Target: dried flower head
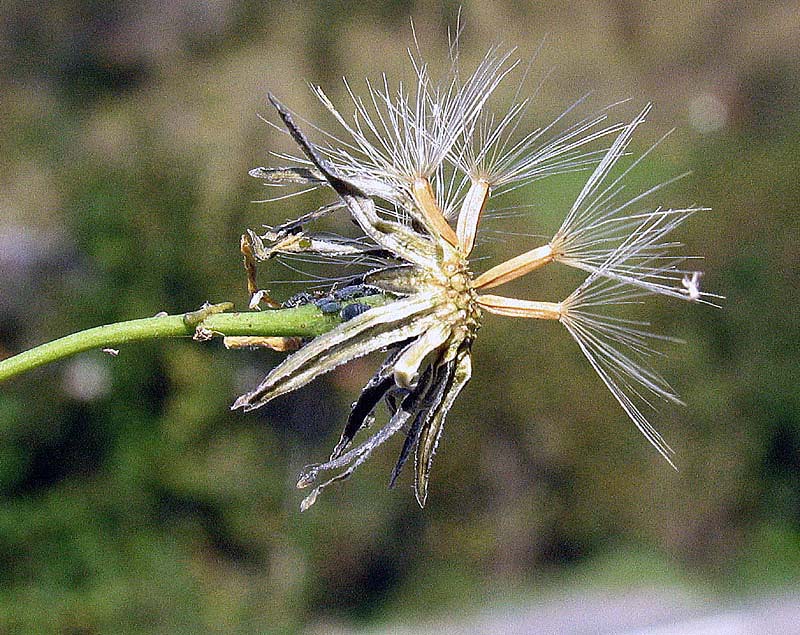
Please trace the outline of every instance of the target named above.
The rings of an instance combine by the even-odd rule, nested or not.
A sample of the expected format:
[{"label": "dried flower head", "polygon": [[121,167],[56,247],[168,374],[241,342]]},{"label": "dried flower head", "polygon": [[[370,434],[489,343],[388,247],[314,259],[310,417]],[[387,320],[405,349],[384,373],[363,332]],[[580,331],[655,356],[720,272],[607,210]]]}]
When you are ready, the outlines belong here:
[{"label": "dried flower head", "polygon": [[[376,266],[358,280],[318,304],[338,311],[338,300],[382,292],[393,300],[386,304],[349,311],[343,324],[306,344],[271,371],[258,387],[238,398],[233,408],[254,409],[353,359],[381,350],[388,356],[354,403],[340,440],[327,462],[305,468],[297,487],[312,486],[326,472],[334,475],[316,485],[300,507],[306,510],[328,484],[348,477],[375,449],[402,430],[405,438],[389,484],[393,485],[411,454],[415,457],[415,494],[420,506],[425,504],[431,465],[449,409],[472,375],[471,348],[485,311],[499,315],[561,321],[631,420],[671,464],[671,449],[644,416],[654,397],[678,403],[676,394],[649,365],[657,339],[644,325],[615,316],[614,309],[652,293],[707,303],[709,295],[699,290],[699,275],[685,269],[686,257],[676,256],[668,234],[700,208],[648,208],[645,199],[661,186],[627,196],[621,180],[641,159],[613,179],[609,174],[627,151],[633,133],[644,122],[649,106],[628,124],[606,124],[605,112],[554,132],[559,122],[515,138],[529,101],[517,101],[499,117],[487,105],[490,96],[517,65],[510,54],[492,49],[472,73],[463,78],[454,55],[451,71],[443,81],[435,82],[424,64],[412,55],[416,80],[413,87],[368,84],[366,100],[347,87],[355,114],[348,120],[317,86],[312,89],[343,129],[342,138],[321,131],[326,141],[313,145],[281,102],[268,97],[302,153],[290,168],[257,168],[250,173],[271,185],[299,185],[330,188],[338,197],[333,203],[259,235],[250,231],[246,244],[256,260],[291,254],[370,262]],[[469,260],[490,197],[552,174],[578,170],[588,173],[586,182],[553,239],[476,275]],[[534,301],[486,292],[552,263],[559,263],[587,271],[587,280],[561,302]],[[344,207],[365,235],[360,240],[310,234],[304,228],[322,216]],[[357,446],[350,447],[357,434],[372,423],[381,400],[389,407],[389,421]],[[593,141],[609,140],[603,151],[588,149]]]}]

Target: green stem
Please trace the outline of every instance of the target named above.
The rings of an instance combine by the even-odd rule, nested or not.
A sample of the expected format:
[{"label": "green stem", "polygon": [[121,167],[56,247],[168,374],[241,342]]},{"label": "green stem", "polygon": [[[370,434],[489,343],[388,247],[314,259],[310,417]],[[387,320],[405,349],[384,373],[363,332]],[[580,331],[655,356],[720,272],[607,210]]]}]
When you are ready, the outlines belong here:
[{"label": "green stem", "polygon": [[[93,349],[113,348],[139,341],[170,337],[192,337],[201,333],[206,336],[251,336],[274,337],[288,336],[313,337],[332,329],[341,322],[338,313],[324,314],[313,304],[287,309],[229,313],[219,312],[232,308],[232,304],[226,303],[179,315],[166,315],[133,320],[95,327],[54,340],[0,361],[0,382],[44,365]],[[391,301],[385,296],[377,295],[355,300],[375,306]]]}]

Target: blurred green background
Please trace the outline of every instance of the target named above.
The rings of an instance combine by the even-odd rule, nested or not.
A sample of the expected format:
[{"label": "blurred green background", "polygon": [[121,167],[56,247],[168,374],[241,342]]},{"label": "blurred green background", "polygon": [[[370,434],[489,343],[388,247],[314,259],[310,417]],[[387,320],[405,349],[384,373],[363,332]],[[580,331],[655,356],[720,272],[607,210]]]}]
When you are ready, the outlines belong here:
[{"label": "blurred green background", "polygon": [[[653,421],[677,451],[675,474],[635,430],[562,329],[546,324],[488,317],[475,347],[476,375],[448,418],[426,509],[417,509],[407,478],[392,492],[385,489],[396,448],[380,453],[346,484],[329,490],[309,512],[300,515],[294,481],[301,466],[327,457],[353,400],[377,359],[362,360],[254,413],[229,412],[229,404],[280,360],[280,354],[225,351],[218,343],[156,342],[124,348],[116,359],[98,352],[45,368],[0,386],[0,632],[78,634],[312,632],[465,618],[472,612],[580,590],[681,589],[700,598],[734,598],[797,587],[800,578],[800,452],[799,333],[800,5],[796,2],[647,2],[632,0],[527,3],[463,1],[462,56],[473,63],[495,42],[517,47],[537,79],[549,74],[529,115],[531,126],[544,124],[589,90],[592,109],[630,97],[618,111],[629,117],[650,100],[656,107],[638,141],[640,151],[675,126],[644,177],[654,183],[693,170],[659,198],[666,204],[710,206],[680,230],[688,252],[706,254],[704,287],[727,296],[722,309],[677,303],[655,304],[648,310],[659,330],[685,338],[659,366],[688,403],[684,409],[664,409]],[[264,206],[251,202],[266,195],[247,169],[277,163],[267,153],[291,147],[256,115],[271,116],[264,97],[268,89],[314,122],[321,111],[304,81],[321,82],[333,97],[343,96],[343,74],[361,89],[361,77],[407,73],[412,17],[421,46],[433,64],[445,62],[447,28],[455,25],[460,3],[222,0],[218,2],[61,0],[49,3],[6,2],[0,8],[0,358],[76,330],[108,322],[197,308],[204,300],[247,302],[237,240],[245,228],[283,221],[315,204],[314,196]],[[516,197],[543,210],[505,228],[544,234],[556,228],[581,179],[570,175],[535,184]],[[531,276],[523,293],[544,299],[548,278]],[[274,295],[285,298],[300,287],[275,286]],[[514,255],[491,243],[481,253]]]}]

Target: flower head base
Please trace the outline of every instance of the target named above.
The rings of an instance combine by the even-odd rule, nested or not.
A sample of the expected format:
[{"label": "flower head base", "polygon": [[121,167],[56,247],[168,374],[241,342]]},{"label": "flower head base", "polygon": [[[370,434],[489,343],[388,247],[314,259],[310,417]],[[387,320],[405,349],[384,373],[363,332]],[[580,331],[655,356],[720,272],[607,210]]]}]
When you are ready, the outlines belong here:
[{"label": "flower head base", "polygon": [[[384,293],[394,301],[362,312],[301,348],[270,372],[257,388],[241,396],[232,407],[250,410],[298,388],[348,361],[383,349],[386,359],[355,402],[340,439],[327,462],[305,468],[297,487],[313,486],[324,472],[335,474],[315,486],[300,507],[306,510],[327,485],[347,477],[387,440],[402,430],[406,436],[389,483],[392,487],[409,457],[415,456],[415,493],[420,506],[425,504],[432,461],[450,407],[471,376],[471,348],[485,312],[515,317],[557,320],[562,323],[631,419],[669,463],[672,451],[643,414],[654,398],[679,401],[668,385],[648,364],[656,337],[639,324],[616,317],[607,311],[653,293],[708,303],[709,295],[699,290],[699,275],[686,270],[667,235],[700,208],[641,209],[640,205],[657,187],[624,199],[621,178],[609,179],[610,171],[627,150],[633,132],[644,121],[649,106],[629,124],[601,127],[604,116],[589,118],[552,137],[551,126],[511,140],[527,102],[515,105],[497,120],[486,107],[492,92],[517,64],[494,49],[464,82],[455,70],[443,83],[433,83],[424,64],[414,63],[417,81],[414,93],[391,90],[385,77],[381,88],[369,87],[369,99],[364,102],[348,88],[356,111],[352,123],[342,116],[319,88],[313,89],[347,134],[345,141],[328,134],[330,145],[313,145],[283,105],[269,97],[302,154],[295,167],[252,171],[271,184],[302,184],[333,189],[339,201],[258,236],[251,232],[248,243],[256,260],[291,254],[338,257],[347,260],[367,259],[376,266],[357,281],[365,293]],[[552,173],[585,169],[589,178],[552,240],[474,276],[469,260],[489,197]],[[585,282],[562,302],[541,302],[484,293],[555,261],[590,272]],[[361,240],[308,235],[303,228],[325,214],[344,207],[366,236]],[[384,400],[390,414],[389,422],[352,449],[357,434],[373,422],[376,408]],[[602,137],[614,137],[603,152],[584,150],[586,145]]]}]

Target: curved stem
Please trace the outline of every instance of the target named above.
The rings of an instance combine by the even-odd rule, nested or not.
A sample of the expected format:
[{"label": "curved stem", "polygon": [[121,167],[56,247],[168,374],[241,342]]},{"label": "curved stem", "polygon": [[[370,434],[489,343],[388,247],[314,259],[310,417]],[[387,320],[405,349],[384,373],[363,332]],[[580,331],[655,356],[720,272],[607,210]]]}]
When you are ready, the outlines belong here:
[{"label": "curved stem", "polygon": [[[232,303],[225,303],[178,315],[164,315],[115,323],[92,328],[57,339],[0,361],[0,382],[44,365],[93,349],[111,348],[139,341],[169,337],[194,337],[207,340],[210,336],[252,336],[275,337],[288,336],[313,337],[332,329],[341,322],[338,312],[325,314],[312,304],[294,308],[277,310],[227,313],[221,312],[233,307]],[[381,294],[357,299],[356,301],[374,306],[387,303],[391,299]]]}]

